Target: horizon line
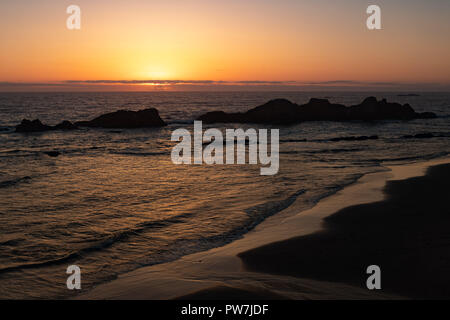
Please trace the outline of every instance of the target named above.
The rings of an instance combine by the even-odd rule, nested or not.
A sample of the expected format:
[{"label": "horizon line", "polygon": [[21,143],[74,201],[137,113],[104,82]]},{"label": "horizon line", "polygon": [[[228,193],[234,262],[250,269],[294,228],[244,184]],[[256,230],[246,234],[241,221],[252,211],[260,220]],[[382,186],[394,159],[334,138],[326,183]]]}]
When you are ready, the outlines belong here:
[{"label": "horizon line", "polygon": [[92,92],[96,91],[100,92],[105,91],[123,92],[132,91],[142,92],[157,91],[211,91],[215,90],[220,91],[259,91],[264,90],[273,91],[310,90],[314,91],[319,90],[336,90],[340,91],[347,90],[353,90],[360,91],[367,90],[372,91],[376,90],[385,91],[423,91],[446,92],[450,91],[450,83],[420,82],[385,81],[341,80],[312,81],[276,80],[239,80],[235,81],[227,80],[181,80],[165,79],[151,80],[153,79],[139,80],[134,79],[132,80],[71,80],[32,82],[8,81],[0,81],[0,92],[34,92],[38,91],[47,92],[60,92],[64,90],[67,92],[80,92],[85,91]]}]

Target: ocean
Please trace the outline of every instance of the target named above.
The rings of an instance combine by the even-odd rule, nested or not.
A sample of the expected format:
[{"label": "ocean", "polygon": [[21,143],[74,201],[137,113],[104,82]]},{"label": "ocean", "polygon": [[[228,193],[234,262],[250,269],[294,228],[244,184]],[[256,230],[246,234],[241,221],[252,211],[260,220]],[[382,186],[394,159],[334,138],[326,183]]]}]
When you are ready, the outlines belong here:
[{"label": "ocean", "polygon": [[[302,211],[368,173],[385,170],[384,165],[408,163],[446,156],[450,151],[450,93],[422,93],[418,96],[405,96],[398,92],[374,93],[352,92],[174,92],[119,93],[0,93],[0,298],[66,298],[74,295],[66,286],[68,265],[78,265],[82,272],[82,292],[139,267],[167,262],[188,254],[224,245],[241,237],[265,219],[292,205]],[[432,111],[438,118],[406,121],[354,122],[307,122],[290,126],[264,126],[264,128],[280,128],[280,170],[275,176],[260,176],[260,165],[174,165],[171,160],[171,132],[179,127],[193,131],[193,120],[204,112],[216,110],[244,111],[276,98],[285,98],[300,104],[308,102],[311,97],[326,98],[335,103],[358,104],[367,96],[386,98],[391,102],[408,103],[418,112]],[[44,123],[53,125],[65,120],[87,120],[104,113],[123,109],[138,110],[151,107],[156,107],[169,126],[149,129],[85,129],[24,134],[14,132],[14,128],[23,118],[40,120]],[[247,128],[251,125],[204,125],[204,129]],[[379,139],[355,140],[343,138],[377,135]],[[432,133],[426,138],[404,137],[423,133]],[[60,151],[59,157],[47,156],[48,151]]]}]

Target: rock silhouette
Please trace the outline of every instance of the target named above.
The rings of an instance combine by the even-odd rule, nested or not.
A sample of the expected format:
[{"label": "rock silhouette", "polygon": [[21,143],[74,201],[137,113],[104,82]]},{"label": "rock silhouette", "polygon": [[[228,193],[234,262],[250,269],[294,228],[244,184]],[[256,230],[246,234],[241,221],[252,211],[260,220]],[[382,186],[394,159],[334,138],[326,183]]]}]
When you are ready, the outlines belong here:
[{"label": "rock silhouette", "polygon": [[16,132],[34,132],[47,131],[53,129],[51,128],[53,127],[42,124],[40,120],[38,119],[32,121],[25,119],[24,118],[20,124],[16,126]]},{"label": "rock silhouette", "polygon": [[419,97],[420,95],[421,94],[410,93],[408,94],[398,94],[399,97]]},{"label": "rock silhouette", "polygon": [[105,114],[98,117],[90,121],[80,121],[75,123],[75,125],[83,127],[90,127],[113,128],[133,128],[156,127],[161,127],[167,124],[160,118],[158,110],[154,108],[151,108],[138,111],[121,110],[114,112]]},{"label": "rock silhouette", "polygon": [[57,125],[52,128],[55,130],[73,130],[78,128],[78,127],[69,121],[66,120]]},{"label": "rock silhouette", "polygon": [[423,139],[436,138],[449,137],[449,135],[447,134],[442,134],[424,133],[418,133],[420,134],[410,135],[406,135],[402,137],[405,139]]},{"label": "rock silhouette", "polygon": [[38,119],[32,121],[25,119],[23,119],[21,123],[17,126],[16,127],[16,132],[39,132],[55,130],[72,130],[77,128],[76,126],[69,121],[64,121],[59,124],[55,126],[51,126],[43,124],[42,124],[40,120]]},{"label": "rock silhouette", "polygon": [[384,99],[379,101],[374,97],[368,97],[360,104],[348,107],[344,105],[331,103],[326,99],[319,99],[313,98],[306,104],[302,105],[298,105],[285,99],[278,99],[272,100],[265,104],[252,109],[244,113],[226,113],[222,111],[209,112],[197,118],[206,123],[252,123],[275,124],[290,124],[299,123],[305,121],[349,121],[354,120],[365,121],[388,120],[403,120],[435,118],[435,114],[430,112],[420,113],[415,112],[409,104],[402,105],[398,103],[389,103]]},{"label": "rock silhouette", "polygon": [[25,119],[18,125],[16,127],[16,132],[41,132],[55,130],[73,130],[79,127],[117,128],[132,128],[155,127],[165,126],[166,124],[160,117],[157,109],[151,108],[143,110],[135,111],[122,110],[102,115],[90,121],[81,121],[74,123],[68,121],[64,121],[57,125],[53,126],[45,125],[38,119],[32,121]]},{"label": "rock silhouette", "polygon": [[58,157],[60,154],[60,152],[56,151],[46,151],[48,152],[43,152],[46,154],[51,157]]}]

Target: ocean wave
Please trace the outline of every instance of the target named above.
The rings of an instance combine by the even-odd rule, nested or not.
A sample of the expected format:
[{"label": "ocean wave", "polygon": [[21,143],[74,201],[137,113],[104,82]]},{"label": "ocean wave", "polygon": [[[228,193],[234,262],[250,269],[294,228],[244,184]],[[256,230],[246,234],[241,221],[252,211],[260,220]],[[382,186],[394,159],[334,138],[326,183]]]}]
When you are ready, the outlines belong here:
[{"label": "ocean wave", "polygon": [[426,132],[424,133],[420,133],[408,135],[405,135],[401,138],[406,139],[426,139],[435,138],[450,137],[450,133],[438,133]]},{"label": "ocean wave", "polygon": [[444,157],[450,154],[450,152],[444,151],[440,152],[423,155],[417,156],[407,156],[403,157],[387,158],[377,158],[366,160],[368,161],[383,162],[387,162],[408,161],[429,160]]},{"label": "ocean wave", "polygon": [[245,210],[248,217],[247,222],[228,231],[220,234],[202,237],[195,239],[178,239],[170,248],[170,250],[160,251],[160,255],[156,261],[152,256],[151,262],[144,263],[140,266],[144,266],[165,263],[196,252],[205,251],[217,247],[223,246],[240,238],[253,229],[259,224],[269,217],[278,213],[292,205],[300,195],[304,194],[308,190],[302,189],[279,201],[271,201],[251,207]]},{"label": "ocean wave", "polygon": [[0,188],[5,188],[10,187],[22,182],[29,182],[32,178],[29,176],[26,176],[22,177],[10,180],[2,181],[0,183]]},{"label": "ocean wave", "polygon": [[14,128],[15,127],[0,127],[0,134],[4,133],[2,134],[4,134],[13,132]]},{"label": "ocean wave", "polygon": [[317,154],[336,153],[353,152],[357,152],[365,150],[361,148],[337,148],[335,149],[324,149],[308,151],[304,151],[303,153],[310,154]]},{"label": "ocean wave", "polygon": [[[309,140],[305,139],[280,139],[280,143],[305,142],[334,142],[349,141],[347,142],[359,141],[378,140],[384,138],[377,135],[373,135],[369,136],[361,135],[363,136],[341,136],[333,137],[322,139],[313,139]],[[390,137],[389,139],[396,139],[400,140],[407,139],[420,139],[435,138],[439,138],[450,137],[450,133],[446,132],[420,132],[418,133],[414,133],[406,135],[394,137]]]},{"label": "ocean wave", "polygon": [[194,120],[191,119],[187,120],[180,119],[172,120],[167,120],[166,118],[167,124],[168,126],[173,125],[188,125],[193,124]]},{"label": "ocean wave", "polygon": [[373,136],[348,136],[331,138],[328,140],[334,142],[345,141],[362,141],[371,140],[375,140],[379,139],[379,136],[375,135],[371,135]]},{"label": "ocean wave", "polygon": [[279,142],[281,143],[285,143],[300,142],[308,142],[308,140],[306,139],[280,139]]},{"label": "ocean wave", "polygon": [[40,262],[32,262],[24,264],[18,264],[5,267],[0,269],[0,274],[2,274],[15,271],[27,269],[30,269],[42,267],[63,263],[79,257],[79,253],[73,253],[68,255],[60,257],[61,258],[52,259]]},{"label": "ocean wave", "polygon": [[86,154],[87,152],[99,150],[104,150],[107,148],[103,146],[82,147],[76,148],[78,147],[65,147],[57,148],[60,146],[49,146],[54,149],[48,149],[46,145],[40,145],[39,148],[10,149],[0,151],[0,158],[28,157],[38,157],[44,155],[48,155],[49,151],[51,153],[59,152],[58,153],[67,155],[76,154]]},{"label": "ocean wave", "polygon": [[338,148],[334,149],[329,149],[309,150],[296,150],[284,151],[280,151],[279,154],[286,155],[290,155],[305,154],[309,155],[324,154],[335,154],[339,153],[356,152],[362,151],[365,149],[359,148]]},{"label": "ocean wave", "polygon": [[129,151],[118,151],[110,150],[109,153],[112,154],[122,155],[131,156],[152,156],[167,155],[170,153],[161,151],[153,152],[141,152],[135,151],[137,152]]},{"label": "ocean wave", "polygon": [[14,246],[18,244],[24,240],[20,238],[16,239],[11,239],[3,241],[0,241],[0,246]]},{"label": "ocean wave", "polygon": [[[188,249],[177,248],[177,246],[171,248],[168,256],[161,255],[156,262],[153,258],[151,264],[161,263],[179,258],[184,255],[195,252],[205,250],[232,242],[255,227],[267,218],[287,208],[294,203],[297,198],[307,191],[303,188],[280,201],[272,201],[249,208],[245,211],[249,218],[246,223],[223,234],[211,236],[193,240],[184,239],[192,242]],[[138,224],[131,228],[114,233],[104,237],[103,239],[92,239],[91,244],[85,247],[53,259],[43,261],[12,265],[0,269],[0,274],[8,273],[25,269],[33,269],[62,264],[76,260],[89,253],[105,249],[119,242],[123,242],[144,232],[152,229],[170,227],[171,225],[185,222],[193,213],[185,213],[165,219],[145,222]]]},{"label": "ocean wave", "polygon": [[321,139],[309,139],[311,140],[305,139],[280,139],[280,142],[292,143],[293,142],[329,142],[350,141],[358,141],[375,140],[380,139],[378,135],[367,136],[361,135],[363,136],[340,136]]},{"label": "ocean wave", "polygon": [[247,231],[252,229],[255,226],[264,220],[268,217],[273,215],[287,208],[294,203],[294,201],[301,195],[303,194],[308,190],[304,189],[300,189],[283,200],[279,201],[272,201],[262,204],[251,207],[245,210],[246,214],[252,219],[252,223],[246,227]]},{"label": "ocean wave", "polygon": [[174,224],[183,222],[192,214],[186,214],[186,213],[165,219],[140,223],[131,228],[114,233],[106,236],[102,239],[93,239],[90,245],[54,259],[51,259],[43,261],[12,265],[0,269],[0,274],[25,269],[29,269],[38,268],[65,263],[79,258],[91,252],[100,251],[113,245],[116,243],[124,241],[130,238],[150,229],[167,227]]}]

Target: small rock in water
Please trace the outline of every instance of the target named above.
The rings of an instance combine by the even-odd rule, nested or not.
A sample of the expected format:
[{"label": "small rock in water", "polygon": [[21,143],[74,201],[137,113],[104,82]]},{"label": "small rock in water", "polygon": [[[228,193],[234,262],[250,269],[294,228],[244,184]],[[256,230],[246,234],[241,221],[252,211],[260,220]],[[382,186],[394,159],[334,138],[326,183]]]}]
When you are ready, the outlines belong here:
[{"label": "small rock in water", "polygon": [[25,119],[23,119],[21,123],[17,126],[16,127],[16,132],[38,132],[51,130],[51,127],[46,125],[42,124],[40,120],[38,119],[32,121]]},{"label": "small rock in water", "polygon": [[60,154],[60,152],[56,151],[46,151],[48,152],[43,152],[46,154],[51,157],[58,157]]},{"label": "small rock in water", "polygon": [[78,128],[78,127],[69,121],[65,120],[66,121],[63,121],[52,128],[54,130],[74,130]]},{"label": "small rock in water", "polygon": [[16,132],[41,132],[55,130],[73,130],[77,129],[77,126],[67,120],[60,123],[55,126],[51,126],[43,124],[39,119],[34,120],[32,121],[25,119],[24,118],[20,124],[16,126]]},{"label": "small rock in water", "polygon": [[412,135],[407,135],[403,136],[403,138],[408,139],[416,138],[417,139],[426,139],[431,138],[438,137],[431,133],[422,133],[418,134]]}]

